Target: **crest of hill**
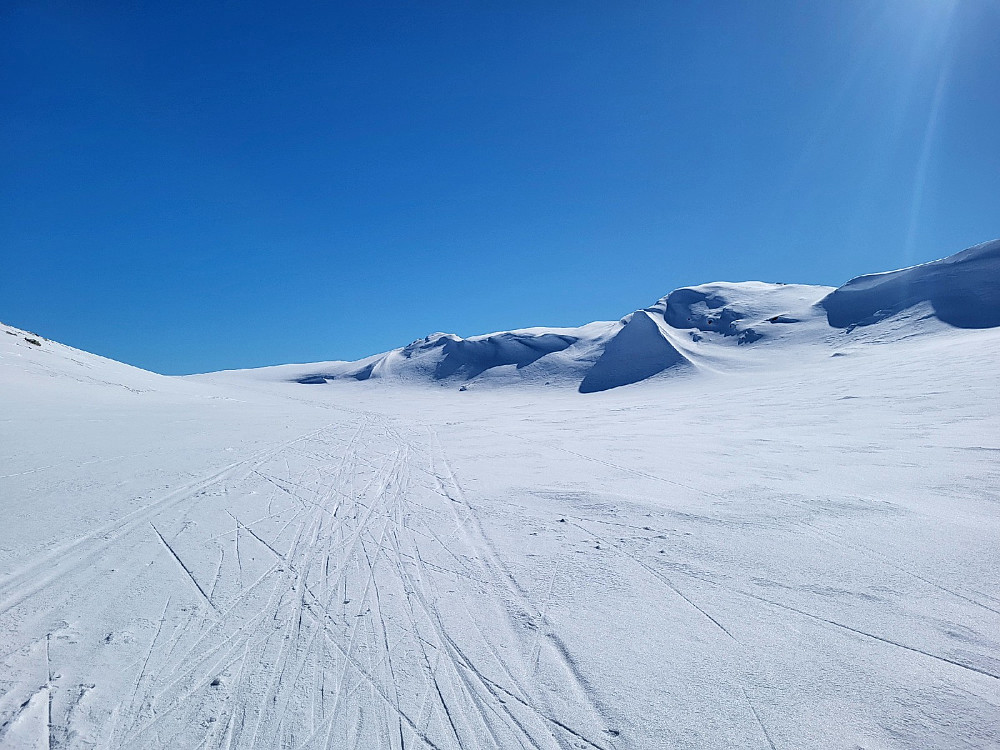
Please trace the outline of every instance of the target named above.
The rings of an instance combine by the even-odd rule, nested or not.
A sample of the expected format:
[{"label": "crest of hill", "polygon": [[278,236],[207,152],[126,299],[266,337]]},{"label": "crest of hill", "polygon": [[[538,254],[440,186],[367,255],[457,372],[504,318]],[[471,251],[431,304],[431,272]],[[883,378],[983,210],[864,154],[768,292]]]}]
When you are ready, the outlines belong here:
[{"label": "crest of hill", "polygon": [[80,393],[87,393],[89,399],[100,392],[116,396],[122,393],[139,394],[163,389],[170,386],[173,379],[56,342],[35,333],[0,323],[0,386],[14,392],[23,389],[49,392],[55,397],[74,397]]},{"label": "crest of hill", "polygon": [[929,303],[937,319],[954,327],[973,329],[1000,326],[1000,239],[973,247],[943,259],[895,271],[858,276],[834,291],[822,301],[830,325],[839,328],[850,328],[872,325],[921,303]]},{"label": "crest of hill", "polygon": [[1000,325],[1000,240],[979,245],[944,259],[906,269],[857,277],[839,288],[757,282],[719,282],[676,289],[647,308],[634,311],[618,321],[599,321],[575,328],[527,328],[465,338],[438,332],[400,348],[353,362],[327,362],[243,371],[249,377],[314,385],[341,380],[394,382],[485,387],[516,384],[569,385],[585,393],[602,391],[658,377],[706,370],[725,371],[755,366],[776,353],[795,347],[829,345],[831,333],[849,333],[856,328],[874,325],[924,305],[931,311],[922,318],[933,318],[945,327],[986,328]]}]

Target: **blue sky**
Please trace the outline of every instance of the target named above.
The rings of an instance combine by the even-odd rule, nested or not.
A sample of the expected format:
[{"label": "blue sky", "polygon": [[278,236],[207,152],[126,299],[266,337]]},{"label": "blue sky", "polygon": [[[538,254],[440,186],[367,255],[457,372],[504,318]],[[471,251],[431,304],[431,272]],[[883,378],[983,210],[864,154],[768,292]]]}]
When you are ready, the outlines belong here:
[{"label": "blue sky", "polygon": [[0,166],[0,319],[75,346],[165,373],[364,356],[442,329],[466,335],[529,325],[568,325],[618,317],[684,284],[749,279],[838,285],[854,275],[926,261],[1000,235],[1000,4],[994,0],[658,2],[56,3],[7,3],[0,24],[2,162]]}]

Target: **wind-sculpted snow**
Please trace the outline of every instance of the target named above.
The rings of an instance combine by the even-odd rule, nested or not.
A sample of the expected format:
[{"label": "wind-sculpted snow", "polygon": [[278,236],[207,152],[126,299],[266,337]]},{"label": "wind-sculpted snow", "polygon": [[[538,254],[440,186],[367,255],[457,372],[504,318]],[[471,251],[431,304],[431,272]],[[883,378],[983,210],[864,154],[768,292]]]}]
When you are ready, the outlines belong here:
[{"label": "wind-sculpted snow", "polygon": [[534,336],[520,336],[510,333],[502,333],[475,340],[446,339],[442,347],[443,356],[435,370],[435,379],[444,379],[458,373],[467,379],[471,379],[491,368],[507,365],[515,365],[518,369],[528,366],[547,354],[564,350],[577,340],[571,336],[552,334],[542,334]]},{"label": "wind-sculpted snow", "polygon": [[588,372],[579,386],[580,393],[592,393],[642,381],[667,369],[688,362],[681,353],[667,340],[655,321],[644,311],[638,311],[631,315],[616,336],[606,345],[600,358]]},{"label": "wind-sculpted snow", "polygon": [[[597,322],[575,328],[530,328],[463,338],[453,334],[435,333],[406,346],[356,362],[334,362],[265,368],[255,371],[254,378],[318,385],[344,380],[479,388],[541,386],[574,388],[582,393],[593,393],[684,373],[767,367],[766,356],[779,360],[801,351],[828,349],[832,332],[891,320],[922,304],[928,304],[934,321],[961,328],[1000,327],[1000,240],[978,246],[942,260],[904,270],[858,277],[838,289],[822,286],[757,282],[718,282],[676,289],[650,306],[626,315],[621,321]],[[906,318],[911,334],[928,327]],[[892,335],[909,335],[900,329]]]},{"label": "wind-sculpted snow", "polygon": [[960,328],[986,328],[1000,326],[1000,240],[979,245],[944,259],[898,271],[860,276],[834,291],[822,303],[831,326],[842,328],[870,325],[923,302],[930,302],[935,314],[941,321]]},{"label": "wind-sculpted snow", "polygon": [[723,290],[699,288],[683,288],[674,291],[661,300],[663,317],[666,324],[678,329],[695,329],[705,332],[718,332],[725,336],[737,335],[742,332],[737,327],[737,323],[746,317],[746,313],[734,307],[729,296]]},{"label": "wind-sculpted snow", "polygon": [[662,316],[665,324],[679,330],[689,331],[693,341],[705,340],[704,334],[715,334],[714,341],[732,337],[738,345],[748,344],[773,336],[771,326],[775,324],[798,323],[815,316],[810,309],[813,302],[830,290],[826,287],[756,282],[729,283],[718,282],[692,287],[677,289],[646,310]]},{"label": "wind-sculpted snow", "polygon": [[355,362],[334,362],[261,369],[261,373],[273,373],[281,379],[310,385],[342,380],[432,383],[454,381],[461,383],[486,376],[496,382],[505,380],[520,383],[572,379],[578,381],[596,358],[593,351],[621,326],[613,323],[594,323],[578,328],[554,329],[538,328],[503,332],[461,339],[453,334],[435,333],[401,348]]},{"label": "wind-sculpted snow", "polygon": [[436,333],[398,349],[354,363],[340,362],[261,369],[257,374],[310,385],[342,380],[423,383],[493,386],[539,384],[573,387],[586,394],[641,382],[657,375],[684,371],[691,364],[714,368],[730,346],[743,346],[763,340],[780,341],[788,336],[787,324],[800,324],[806,337],[815,338],[816,302],[832,291],[829,287],[745,282],[709,284],[678,289],[649,307],[626,316],[621,322],[596,322],[576,329],[533,328],[464,338],[451,334]]}]

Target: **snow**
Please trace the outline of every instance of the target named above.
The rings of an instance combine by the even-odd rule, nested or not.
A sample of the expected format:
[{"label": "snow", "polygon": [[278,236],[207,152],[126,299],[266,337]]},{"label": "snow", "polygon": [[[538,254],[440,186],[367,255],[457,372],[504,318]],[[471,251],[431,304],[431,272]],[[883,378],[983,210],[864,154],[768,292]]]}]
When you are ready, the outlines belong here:
[{"label": "snow", "polygon": [[996,398],[1000,341],[995,296],[966,296],[966,316],[956,323],[947,288],[990,290],[1000,281],[994,244],[934,264],[858,279],[838,289],[754,282],[687,287],[617,321],[566,329],[528,329],[465,339],[442,333],[358,363],[320,363],[169,379],[0,326],[0,747],[267,748],[991,748],[1000,745],[1000,399]]},{"label": "snow", "polygon": [[674,347],[655,320],[646,311],[637,311],[626,318],[623,326],[604,348],[602,354],[580,383],[579,389],[581,393],[593,393],[643,381],[669,368],[676,368],[688,363],[687,359]]},{"label": "snow", "polygon": [[852,280],[826,298],[823,303],[831,326],[848,327],[868,325],[922,302],[930,302],[935,316],[946,323],[963,328],[986,328],[1000,326],[1000,240],[979,245],[942,260],[893,272],[862,276]]},{"label": "snow", "polygon": [[328,362],[275,366],[227,373],[245,379],[318,385],[340,380],[373,380],[396,384],[436,384],[447,388],[461,385],[481,387],[536,386],[568,387],[589,393],[636,383],[658,375],[675,375],[692,366],[702,370],[743,368],[756,357],[745,352],[735,353],[731,348],[754,344],[778,356],[788,350],[771,344],[794,342],[809,344],[831,331],[821,302],[833,291],[832,287],[744,282],[708,284],[678,289],[649,307],[630,313],[618,321],[599,321],[575,328],[533,328],[493,333],[464,339],[454,334],[436,333],[400,348],[353,362]]}]

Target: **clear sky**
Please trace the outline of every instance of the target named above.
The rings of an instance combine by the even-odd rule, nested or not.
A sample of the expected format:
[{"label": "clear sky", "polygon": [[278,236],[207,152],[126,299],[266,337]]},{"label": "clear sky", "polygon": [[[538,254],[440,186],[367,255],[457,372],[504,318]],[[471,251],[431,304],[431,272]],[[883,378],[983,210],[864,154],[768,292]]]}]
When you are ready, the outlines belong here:
[{"label": "clear sky", "polygon": [[573,325],[621,316],[683,285],[724,279],[839,284],[855,275],[927,261],[1000,236],[1000,2],[996,0],[714,0],[710,2],[515,2],[58,2],[8,0],[0,12],[0,196],[0,320],[94,352],[166,373],[361,357],[440,330],[467,335],[530,325]]}]

